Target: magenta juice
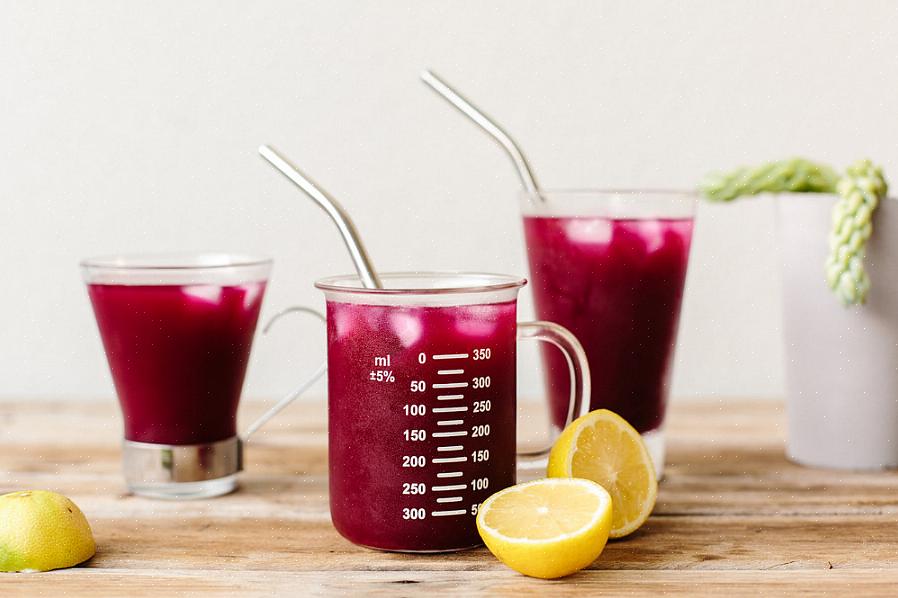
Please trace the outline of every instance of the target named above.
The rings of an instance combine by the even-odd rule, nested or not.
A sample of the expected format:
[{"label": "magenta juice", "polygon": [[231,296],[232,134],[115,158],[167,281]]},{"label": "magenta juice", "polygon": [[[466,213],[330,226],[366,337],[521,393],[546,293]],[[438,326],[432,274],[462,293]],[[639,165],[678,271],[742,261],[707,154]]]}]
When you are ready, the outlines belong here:
[{"label": "magenta juice", "polygon": [[252,282],[234,286],[204,285],[141,285],[89,284],[88,289],[124,418],[125,437],[128,441],[177,445],[211,443],[236,436],[236,414],[255,329],[265,288],[265,282]]},{"label": "magenta juice", "polygon": [[328,353],[330,504],[333,523],[342,536],[359,545],[388,550],[413,551],[441,551],[467,548],[481,544],[475,523],[477,508],[490,494],[515,483],[515,366],[516,302],[441,306],[369,305],[327,301]]},{"label": "magenta juice", "polygon": [[[662,425],[667,400],[670,366],[675,342],[693,225],[692,219],[611,219],[599,217],[545,217],[525,216],[524,225],[536,309],[539,319],[556,322],[569,329],[583,345],[589,362],[592,385],[591,409],[607,408],[621,415],[640,432],[655,430]],[[564,426],[569,404],[569,374],[563,355],[550,348],[543,353],[554,424]]]}]

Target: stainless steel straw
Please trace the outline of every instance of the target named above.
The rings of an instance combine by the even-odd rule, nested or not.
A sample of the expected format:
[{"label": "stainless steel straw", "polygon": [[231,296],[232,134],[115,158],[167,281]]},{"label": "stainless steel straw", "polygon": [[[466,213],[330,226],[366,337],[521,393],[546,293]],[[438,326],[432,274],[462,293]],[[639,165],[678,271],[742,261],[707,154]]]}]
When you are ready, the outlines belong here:
[{"label": "stainless steel straw", "polygon": [[[381,282],[377,274],[355,226],[345,209],[332,197],[285,158],[268,145],[259,146],[261,156],[317,203],[331,218],[337,226],[349,251],[363,286],[367,288],[382,288]],[[303,385],[280,400],[249,427],[243,437],[244,442],[261,427],[302,394],[327,371],[327,363],[323,362]],[[326,323],[326,319],[316,311],[305,307],[291,307],[277,314],[264,328],[265,334],[276,321],[285,315],[293,313],[307,313],[317,317]]]},{"label": "stainless steel straw", "polygon": [[446,83],[429,70],[424,70],[421,75],[422,81],[474,122],[497,141],[505,150],[514,164],[524,187],[531,197],[543,199],[534,175],[522,151],[512,138],[496,123],[485,114]]},{"label": "stainless steel straw", "polygon": [[338,202],[275,150],[267,145],[261,145],[258,150],[261,156],[317,203],[331,218],[337,226],[349,251],[360,279],[366,288],[382,288],[382,284],[377,274],[355,226],[345,209]]}]

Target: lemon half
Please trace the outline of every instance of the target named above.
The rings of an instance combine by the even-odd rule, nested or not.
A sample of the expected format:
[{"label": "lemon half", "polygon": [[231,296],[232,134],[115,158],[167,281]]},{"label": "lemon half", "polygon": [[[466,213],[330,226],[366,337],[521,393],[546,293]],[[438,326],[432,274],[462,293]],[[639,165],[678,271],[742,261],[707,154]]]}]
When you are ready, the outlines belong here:
[{"label": "lemon half", "polygon": [[0,496],[0,572],[41,571],[70,567],[81,563],[92,557],[96,551],[95,541],[89,525],[81,510],[67,497],[48,491],[21,491]]},{"label": "lemon half", "polygon": [[584,478],[598,483],[610,493],[614,507],[611,538],[620,538],[635,532],[647,519],[655,506],[658,485],[651,457],[640,435],[631,425],[618,415],[606,409],[599,409],[577,419],[564,430],[550,453],[547,475],[551,478]]},{"label": "lemon half", "polygon": [[601,553],[608,539],[612,514],[612,498],[606,490],[591,481],[578,479],[542,479],[513,486],[494,494],[481,505],[476,520],[478,530],[487,547],[501,561],[516,571],[532,577],[551,579],[569,575],[591,564]]}]

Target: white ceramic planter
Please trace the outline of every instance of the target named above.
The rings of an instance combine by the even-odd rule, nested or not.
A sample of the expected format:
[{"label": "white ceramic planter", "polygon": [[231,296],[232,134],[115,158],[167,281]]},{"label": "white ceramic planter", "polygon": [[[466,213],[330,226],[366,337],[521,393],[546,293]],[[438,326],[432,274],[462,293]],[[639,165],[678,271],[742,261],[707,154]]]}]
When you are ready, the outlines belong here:
[{"label": "white ceramic planter", "polygon": [[825,284],[824,266],[834,196],[814,194],[784,194],[777,198],[778,235],[782,256],[784,334],[786,345],[786,372],[789,458],[804,465],[851,469],[877,469],[898,467],[898,200],[886,199],[875,214],[873,237],[868,244],[865,264],[870,275],[872,288],[865,306],[843,307]]}]

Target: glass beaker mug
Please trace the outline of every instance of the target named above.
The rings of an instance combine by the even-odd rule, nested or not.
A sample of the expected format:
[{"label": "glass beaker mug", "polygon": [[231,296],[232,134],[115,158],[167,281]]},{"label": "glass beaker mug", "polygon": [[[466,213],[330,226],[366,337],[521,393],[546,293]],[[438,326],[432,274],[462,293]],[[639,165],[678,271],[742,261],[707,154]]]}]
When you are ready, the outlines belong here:
[{"label": "glass beaker mug", "polygon": [[[592,381],[590,409],[607,408],[619,414],[642,434],[659,475],[663,472],[665,449],[663,431],[671,368],[692,236],[695,195],[689,192],[636,190],[620,191],[573,190],[569,191],[540,191],[539,197],[521,192],[521,205],[537,318],[556,322],[570,330],[582,344],[589,360]],[[565,364],[554,353],[543,352],[547,386],[555,425],[562,426],[568,409],[568,385]]]},{"label": "glass beaker mug", "polygon": [[[237,434],[237,410],[263,297],[272,266],[272,260],[222,254],[119,256],[83,260],[81,267],[124,418],[123,469],[128,489],[138,495],[171,499],[206,498],[231,492],[236,486],[236,475],[242,468],[242,443]],[[325,371],[323,365],[304,386],[287,396],[256,423],[263,423],[297,396]],[[259,426],[254,424],[244,439]]]},{"label": "glass beaker mug", "polygon": [[566,420],[588,405],[589,373],[585,355],[572,333],[550,322],[516,323],[517,294],[526,281],[512,276],[472,273],[382,273],[383,289],[363,288],[357,276],[328,277],[315,283],[325,293],[327,306],[330,509],[334,526],[347,540],[365,547],[404,552],[439,552],[471,548],[481,544],[474,520],[480,503],[493,493],[516,483],[516,339],[532,338],[554,344],[567,361],[572,395]]}]

